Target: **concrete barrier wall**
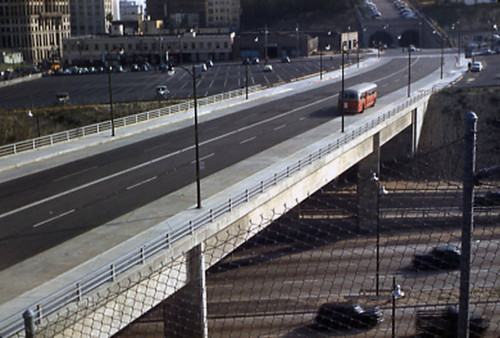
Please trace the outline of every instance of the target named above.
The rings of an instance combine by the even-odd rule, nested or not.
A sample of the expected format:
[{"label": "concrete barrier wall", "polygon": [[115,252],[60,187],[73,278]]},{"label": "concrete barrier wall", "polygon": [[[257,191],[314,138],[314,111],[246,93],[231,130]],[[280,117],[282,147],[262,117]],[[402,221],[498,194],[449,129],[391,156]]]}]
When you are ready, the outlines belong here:
[{"label": "concrete barrier wall", "polygon": [[4,81],[0,81],[0,88],[9,86],[25,82],[34,80],[39,79],[42,77],[42,74],[40,73],[36,74],[34,74],[17,78],[10,80]]}]

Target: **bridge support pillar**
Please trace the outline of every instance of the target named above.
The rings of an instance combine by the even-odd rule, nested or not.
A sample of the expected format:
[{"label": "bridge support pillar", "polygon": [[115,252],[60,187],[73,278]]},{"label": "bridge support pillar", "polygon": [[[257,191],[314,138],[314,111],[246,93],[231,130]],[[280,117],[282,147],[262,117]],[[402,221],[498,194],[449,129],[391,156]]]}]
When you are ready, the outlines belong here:
[{"label": "bridge support pillar", "polygon": [[361,230],[369,229],[371,230],[376,228],[378,200],[378,183],[372,179],[374,172],[378,178],[379,177],[380,165],[380,136],[378,133],[373,136],[373,148],[372,153],[359,162],[358,169],[357,199],[358,211],[358,228]]},{"label": "bridge support pillar", "polygon": [[207,314],[207,300],[206,291],[205,264],[203,244],[199,244],[188,252],[186,253],[187,265],[187,274],[188,280],[186,285],[177,292],[163,302],[164,326],[164,337],[208,337]]}]

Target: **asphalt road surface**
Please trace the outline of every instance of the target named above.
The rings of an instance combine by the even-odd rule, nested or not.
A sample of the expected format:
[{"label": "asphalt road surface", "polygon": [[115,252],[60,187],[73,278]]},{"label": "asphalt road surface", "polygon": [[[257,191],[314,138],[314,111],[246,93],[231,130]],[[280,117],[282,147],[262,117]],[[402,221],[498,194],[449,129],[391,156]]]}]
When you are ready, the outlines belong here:
[{"label": "asphalt road surface", "polygon": [[[457,304],[460,277],[459,270],[417,271],[410,266],[414,254],[427,252],[434,246],[446,244],[459,246],[460,231],[440,228],[439,223],[427,225],[432,229],[432,233],[422,233],[419,228],[410,229],[394,227],[380,235],[380,299],[375,298],[376,255],[375,233],[357,233],[350,227],[343,227],[342,222],[330,219],[318,220],[291,220],[286,218],[276,222],[210,270],[207,277],[208,306],[210,335],[215,337],[236,336],[325,337],[336,336],[379,337],[390,336],[392,328],[392,307],[390,295],[393,275],[405,293],[405,297],[397,301],[395,328],[397,337],[412,337],[415,333],[416,311],[438,306],[443,308],[448,304]],[[482,315],[492,323],[486,337],[495,337],[499,321],[497,309],[500,299],[497,290],[499,283],[499,234],[493,234],[488,231],[483,232],[484,237],[479,233],[473,246],[471,278],[471,312]],[[380,305],[384,314],[384,322],[372,330],[328,331],[314,324],[314,318],[320,305],[327,302],[347,302],[357,302],[364,306]],[[415,208],[420,200],[414,199],[413,205],[407,208]],[[404,216],[400,216],[400,224],[405,222]],[[398,204],[399,197],[395,197],[393,203]],[[442,197],[435,196],[435,203]]]},{"label": "asphalt road surface", "polygon": [[[192,128],[186,128],[101,154],[90,157],[28,176],[0,184],[0,253],[2,257],[0,268],[5,268],[135,209],[194,181],[195,176]],[[201,175],[206,176],[337,117],[336,96],[341,87],[339,83],[331,87],[322,87],[200,124],[200,157],[205,163],[205,169]],[[398,57],[374,70],[346,81],[346,86],[365,81],[377,81],[380,97],[407,85],[407,58]],[[439,57],[435,55],[413,57],[412,80],[416,81],[439,67]],[[353,121],[365,115],[349,116],[349,121]]]}]

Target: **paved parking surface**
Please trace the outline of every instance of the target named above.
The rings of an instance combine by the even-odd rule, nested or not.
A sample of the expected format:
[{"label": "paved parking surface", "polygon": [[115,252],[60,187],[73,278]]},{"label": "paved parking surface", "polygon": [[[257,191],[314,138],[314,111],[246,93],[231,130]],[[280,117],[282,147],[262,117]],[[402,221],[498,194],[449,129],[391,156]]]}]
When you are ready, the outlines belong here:
[{"label": "paved parking surface", "polygon": [[[0,109],[29,108],[33,107],[54,106],[56,94],[62,91],[69,93],[71,104],[109,103],[109,85],[108,74],[90,74],[88,75],[72,75],[47,77],[0,89]],[[115,73],[111,74],[112,93],[114,102],[122,102],[152,100],[156,100],[155,88],[159,85],[167,85],[170,92],[170,98],[187,98],[192,97],[193,87],[191,72],[191,65],[186,65],[188,72],[178,67],[174,75],[170,76],[160,71]],[[248,86],[260,84],[265,86],[281,82],[285,82],[311,74],[320,72],[320,58],[318,56],[293,60],[289,63],[282,63],[278,60],[270,62],[273,68],[273,72],[263,72],[264,63],[248,66]],[[214,67],[210,68],[197,79],[197,95],[201,97],[241,88],[246,85],[246,75],[245,66],[239,63],[215,63]],[[323,57],[323,71],[341,67],[341,59],[339,55]],[[352,55],[346,62],[355,62],[356,57]]]}]

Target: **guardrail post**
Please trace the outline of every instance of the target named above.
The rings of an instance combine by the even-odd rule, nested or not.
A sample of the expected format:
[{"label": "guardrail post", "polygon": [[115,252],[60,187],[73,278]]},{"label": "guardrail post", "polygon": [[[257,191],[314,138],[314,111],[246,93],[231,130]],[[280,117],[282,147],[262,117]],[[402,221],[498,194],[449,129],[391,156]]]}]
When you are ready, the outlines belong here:
[{"label": "guardrail post", "polygon": [[145,264],[145,250],[144,246],[142,246],[140,251],[141,257],[141,263],[144,264]]},{"label": "guardrail post", "polygon": [[65,134],[66,136],[66,140],[70,140],[69,133],[67,130]]},{"label": "guardrail post", "polygon": [[167,248],[170,248],[171,245],[170,240],[168,232],[165,236],[165,237]]},{"label": "guardrail post", "polygon": [[210,222],[212,223],[214,222],[213,209],[210,209],[209,212],[210,218]]},{"label": "guardrail post", "polygon": [[249,200],[249,192],[247,188],[245,191],[245,197],[247,203]]},{"label": "guardrail post", "polygon": [[194,229],[192,220],[189,221],[189,227],[190,233],[193,237],[194,233]]},{"label": "guardrail post", "polygon": [[34,321],[35,314],[34,313],[31,309],[27,309],[23,314],[25,333],[26,337],[29,338],[34,338],[36,335],[36,327]]},{"label": "guardrail post", "polygon": [[115,267],[114,264],[111,264],[110,267],[112,280],[113,282],[116,281]]},{"label": "guardrail post", "polygon": [[79,281],[77,284],[76,282],[76,289],[77,297],[77,301],[81,301],[82,297],[81,291],[81,287]]},{"label": "guardrail post", "polygon": [[233,199],[229,198],[228,205],[228,210],[231,211],[232,211],[232,200]]},{"label": "guardrail post", "polygon": [[264,181],[261,181],[261,193],[264,193]]},{"label": "guardrail post", "polygon": [[36,147],[35,139],[33,139],[32,142],[32,148],[33,150],[37,148]]},{"label": "guardrail post", "polygon": [[286,171],[286,175],[288,178],[290,173],[289,172],[289,166],[287,166]]},{"label": "guardrail post", "polygon": [[37,306],[37,315],[38,319],[37,320],[39,324],[43,318],[43,314],[42,307],[39,303]]}]

